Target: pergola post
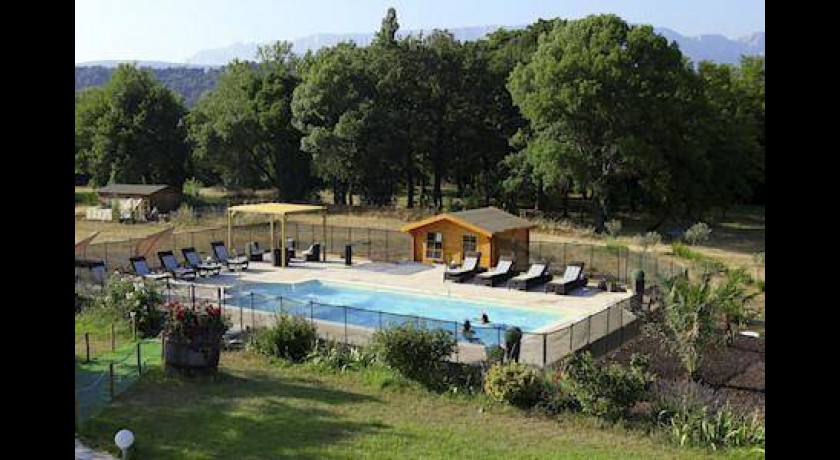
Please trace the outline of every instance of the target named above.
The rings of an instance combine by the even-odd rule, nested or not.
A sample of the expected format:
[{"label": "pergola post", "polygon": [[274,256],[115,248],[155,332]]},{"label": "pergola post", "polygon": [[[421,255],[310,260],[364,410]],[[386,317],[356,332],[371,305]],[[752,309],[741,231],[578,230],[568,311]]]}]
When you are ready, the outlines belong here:
[{"label": "pergola post", "polygon": [[270,231],[270,245],[272,252],[272,256],[274,252],[274,249],[276,249],[275,240],[276,240],[274,228],[274,217],[273,215],[269,215]]},{"label": "pergola post", "polygon": [[281,240],[280,244],[281,250],[281,267],[285,268],[287,267],[286,258],[286,215],[284,212],[281,216]]},{"label": "pergola post", "polygon": [[322,228],[323,232],[322,245],[321,253],[322,261],[326,262],[326,251],[327,229],[326,223],[327,221],[327,212],[325,207],[322,211]]},{"label": "pergola post", "polygon": [[228,231],[227,246],[228,248],[232,248],[232,219],[233,211],[229,209],[228,210]]}]

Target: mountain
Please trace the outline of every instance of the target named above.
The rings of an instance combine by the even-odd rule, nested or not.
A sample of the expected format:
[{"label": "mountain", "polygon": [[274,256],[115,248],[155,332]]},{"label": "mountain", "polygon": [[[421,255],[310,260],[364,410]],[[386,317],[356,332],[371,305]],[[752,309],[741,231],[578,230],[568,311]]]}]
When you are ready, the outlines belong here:
[{"label": "mountain", "polygon": [[684,36],[668,28],[655,28],[656,32],[664,36],[670,41],[676,41],[683,53],[695,62],[707,60],[719,63],[728,63],[733,64],[738,63],[741,55],[765,55],[765,32],[757,32],[734,40],[718,34],[706,34],[698,36]]},{"label": "mountain", "polygon": [[120,64],[128,63],[129,64],[135,64],[140,67],[155,69],[184,68],[204,69],[212,66],[198,64],[178,63],[164,61],[142,60],[102,60],[100,61],[89,61],[75,64],[76,67],[94,67],[115,68]]},{"label": "mountain", "polygon": [[[765,55],[765,32],[763,31],[735,39],[730,39],[722,35],[710,34],[695,36],[685,36],[671,29],[665,28],[655,28],[656,32],[664,36],[670,41],[676,41],[683,53],[693,61],[708,60],[720,63],[737,63],[741,55]],[[246,60],[254,60],[259,43],[237,43],[226,47],[200,51],[186,60],[189,64],[200,66],[221,66],[236,58]],[[310,50],[315,51],[321,47],[332,46],[340,42],[350,40],[361,46],[368,45],[373,39],[374,33],[358,33],[354,34],[315,34],[293,40],[292,45],[293,52],[301,55]],[[502,27],[512,30],[526,27],[522,25],[512,26],[498,26],[492,25],[448,29],[458,40],[465,41],[481,39],[487,34]],[[409,34],[430,33],[431,29],[411,30],[397,34],[401,36]]]}]

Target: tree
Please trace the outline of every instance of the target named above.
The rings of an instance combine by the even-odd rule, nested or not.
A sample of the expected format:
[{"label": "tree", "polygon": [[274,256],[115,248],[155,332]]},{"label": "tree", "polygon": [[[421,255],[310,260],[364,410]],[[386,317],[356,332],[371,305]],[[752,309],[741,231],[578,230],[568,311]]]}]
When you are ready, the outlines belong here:
[{"label": "tree", "polygon": [[185,165],[187,154],[183,124],[185,109],[181,99],[154,79],[150,72],[139,70],[135,66],[123,64],[117,68],[108,84],[101,90],[89,90],[77,97],[76,112],[76,145],[77,165],[87,169],[92,175],[91,180],[95,185],[112,182],[143,183],[161,183],[181,187],[186,176]]},{"label": "tree", "polygon": [[534,170],[545,180],[557,181],[567,177],[590,186],[597,209],[596,226],[601,231],[618,197],[617,191],[632,177],[650,173],[657,177],[655,170],[667,169],[669,155],[682,154],[686,127],[678,124],[686,119],[680,107],[680,90],[689,71],[677,46],[655,34],[650,26],[630,26],[615,15],[601,15],[557,25],[542,38],[531,60],[517,65],[510,77],[508,87],[515,103],[529,122],[533,134],[529,137],[526,151]]},{"label": "tree", "polygon": [[[367,139],[364,124],[371,112],[374,94],[374,83],[366,65],[364,52],[351,43],[341,43],[333,47],[319,50],[301,73],[302,81],[294,93],[292,103],[293,123],[303,134],[300,147],[313,156],[315,173],[333,187],[335,204],[346,204],[348,197],[352,197],[353,187],[359,185],[363,172],[360,156],[366,152]],[[369,173],[377,175],[377,170]]]},{"label": "tree", "polygon": [[201,99],[189,117],[190,138],[195,145],[194,154],[196,163],[218,172],[228,187],[255,187],[270,186],[276,189],[278,200],[304,199],[313,185],[310,176],[310,156],[299,147],[302,134],[292,123],[292,96],[300,80],[297,74],[297,59],[291,52],[291,45],[287,42],[278,42],[258,50],[259,63],[235,61],[227,66],[216,89]]},{"label": "tree", "polygon": [[[747,307],[756,294],[748,293],[746,287],[748,276],[743,269],[729,271],[724,278],[714,284],[711,275],[704,275],[701,280],[694,282],[690,281],[687,275],[679,275],[664,281],[664,294],[660,300],[662,312],[662,336],[672,351],[679,357],[683,367],[695,380],[704,355],[708,347],[733,340],[738,327],[746,323],[752,317]],[[718,321],[725,323],[723,330],[718,327]]]},{"label": "tree", "polygon": [[706,276],[699,282],[691,282],[686,275],[678,275],[665,281],[664,286],[665,296],[660,300],[663,313],[663,327],[664,337],[670,348],[679,358],[682,365],[692,379],[696,379],[697,375],[706,347],[714,342],[716,335],[715,321],[717,310],[714,293],[711,284],[711,277]]}]

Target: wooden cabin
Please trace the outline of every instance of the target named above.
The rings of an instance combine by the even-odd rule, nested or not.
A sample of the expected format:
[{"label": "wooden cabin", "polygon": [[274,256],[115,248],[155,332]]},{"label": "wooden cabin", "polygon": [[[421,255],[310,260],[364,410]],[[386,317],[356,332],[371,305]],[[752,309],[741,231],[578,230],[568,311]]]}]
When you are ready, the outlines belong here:
[{"label": "wooden cabin", "polygon": [[179,190],[174,187],[165,185],[127,184],[109,184],[96,190],[101,207],[105,210],[105,215],[110,215],[108,210],[116,202],[123,213],[129,214],[134,211],[141,216],[147,216],[155,207],[159,213],[169,212],[177,209],[183,197]]},{"label": "wooden cabin", "polygon": [[515,261],[515,268],[519,270],[527,269],[529,262],[529,231],[535,224],[494,207],[486,207],[451,213],[441,214],[403,226],[401,230],[412,234],[413,246],[413,261],[428,263],[439,263],[462,262],[466,252],[477,251],[481,252],[480,266],[487,268],[494,267],[500,256],[512,256]]}]

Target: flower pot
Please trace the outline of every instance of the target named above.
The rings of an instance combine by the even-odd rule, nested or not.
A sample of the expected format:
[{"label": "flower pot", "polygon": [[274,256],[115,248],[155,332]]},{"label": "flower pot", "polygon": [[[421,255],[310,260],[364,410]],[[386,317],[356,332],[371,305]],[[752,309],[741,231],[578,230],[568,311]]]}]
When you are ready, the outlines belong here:
[{"label": "flower pot", "polygon": [[209,371],[213,372],[217,371],[220,355],[221,345],[218,341],[207,343],[198,344],[181,342],[176,340],[171,341],[167,340],[165,344],[164,355],[165,367],[167,371],[175,370],[182,371]]}]

